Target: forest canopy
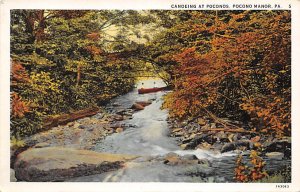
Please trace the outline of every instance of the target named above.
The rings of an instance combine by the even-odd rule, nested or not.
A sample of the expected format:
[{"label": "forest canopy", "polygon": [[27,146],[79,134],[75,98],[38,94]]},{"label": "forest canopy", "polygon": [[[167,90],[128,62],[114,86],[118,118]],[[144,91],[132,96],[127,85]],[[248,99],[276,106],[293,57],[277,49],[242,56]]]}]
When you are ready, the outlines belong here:
[{"label": "forest canopy", "polygon": [[104,104],[112,98],[130,91],[133,87],[138,76],[151,70],[166,82],[173,90],[165,98],[164,107],[169,109],[170,117],[181,119],[193,119],[203,115],[240,120],[248,124],[251,130],[264,134],[271,134],[279,137],[291,135],[291,11],[182,11],[152,10],[148,11],[118,10],[93,11],[83,10],[11,10],[11,133],[15,136],[23,136],[33,134],[43,128],[42,120],[46,117]]}]

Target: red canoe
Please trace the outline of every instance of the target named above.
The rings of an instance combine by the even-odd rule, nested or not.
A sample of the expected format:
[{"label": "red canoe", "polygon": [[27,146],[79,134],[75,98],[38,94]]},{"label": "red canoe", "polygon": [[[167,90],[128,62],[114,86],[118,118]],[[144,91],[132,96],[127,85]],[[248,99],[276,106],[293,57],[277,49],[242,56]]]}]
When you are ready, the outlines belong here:
[{"label": "red canoe", "polygon": [[161,91],[165,89],[165,87],[160,87],[156,88],[144,88],[138,89],[138,93],[140,94],[144,94],[149,93]]}]

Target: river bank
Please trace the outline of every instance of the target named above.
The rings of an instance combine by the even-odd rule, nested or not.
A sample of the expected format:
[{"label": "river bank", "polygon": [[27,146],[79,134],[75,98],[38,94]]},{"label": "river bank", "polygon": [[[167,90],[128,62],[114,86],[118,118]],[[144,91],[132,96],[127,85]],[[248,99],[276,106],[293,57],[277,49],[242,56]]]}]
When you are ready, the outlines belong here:
[{"label": "river bank", "polygon": [[[140,95],[135,90],[122,96],[115,98],[96,115],[76,120],[65,125],[61,125],[44,132],[39,133],[25,139],[29,149],[17,156],[17,151],[12,150],[11,157],[12,166],[17,172],[16,174],[19,180],[38,181],[54,181],[47,177],[43,180],[36,180],[40,177],[33,177],[35,180],[29,180],[27,171],[35,170],[32,174],[37,174],[47,175],[49,165],[55,165],[64,166],[65,172],[51,171],[51,174],[58,173],[66,174],[58,180],[60,181],[110,181],[179,182],[233,182],[235,163],[237,154],[242,154],[248,159],[249,150],[254,149],[256,142],[261,142],[266,149],[263,157],[267,164],[266,168],[270,173],[290,164],[290,156],[288,152],[290,145],[288,138],[284,140],[268,139],[245,133],[237,133],[217,131],[200,132],[204,130],[222,128],[219,124],[206,117],[202,117],[192,122],[181,122],[168,118],[168,111],[161,109],[163,97],[167,92],[162,92]],[[115,155],[108,165],[102,166],[107,154]],[[95,155],[99,161],[90,163],[89,154],[92,159]],[[73,167],[74,159],[77,159],[80,163]],[[27,151],[26,157],[35,156],[34,160],[23,157]],[[142,83],[150,86],[154,80]],[[132,160],[124,160],[123,157],[132,156]],[[42,154],[47,154],[48,150],[52,151],[44,159]],[[38,166],[25,162],[37,162]],[[70,155],[62,156],[58,155],[64,153]],[[21,171],[25,177],[20,177]],[[82,159],[82,154],[87,157]],[[69,161],[71,166],[67,166]]]},{"label": "river bank", "polygon": [[224,124],[219,123],[208,117],[204,116],[205,117],[200,117],[191,122],[184,121],[180,121],[173,119],[168,120],[170,131],[171,132],[170,136],[175,138],[179,143],[180,147],[185,150],[191,150],[200,149],[211,150],[216,151],[222,153],[229,151],[234,151],[238,153],[248,150],[261,150],[264,155],[276,158],[287,159],[291,159],[291,138],[285,137],[279,139],[275,137],[252,132],[242,127],[247,127],[241,122],[235,121],[231,121],[227,119],[222,119],[222,121],[227,122],[232,126],[231,128],[225,127]]}]

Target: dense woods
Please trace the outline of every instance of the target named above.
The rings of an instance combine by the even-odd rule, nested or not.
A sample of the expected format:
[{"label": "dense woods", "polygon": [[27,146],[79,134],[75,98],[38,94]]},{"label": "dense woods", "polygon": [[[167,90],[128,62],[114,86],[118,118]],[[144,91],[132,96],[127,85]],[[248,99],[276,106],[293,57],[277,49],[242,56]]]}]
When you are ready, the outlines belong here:
[{"label": "dense woods", "polygon": [[170,46],[172,50],[158,56],[173,67],[171,81],[174,86],[174,92],[167,96],[165,107],[169,108],[172,115],[178,118],[196,118],[202,115],[216,116],[239,120],[249,124],[253,131],[263,134],[272,134],[278,136],[289,136],[291,127],[290,115],[291,103],[291,70],[290,13],[286,11],[210,11],[206,12],[194,12],[186,13],[186,17],[183,21],[172,27],[168,31],[176,31],[177,35],[173,34],[172,39],[178,42]]},{"label": "dense woods", "polygon": [[[81,109],[103,103],[113,97],[129,91],[134,84],[134,72],[146,63],[151,63],[162,76],[174,89],[166,98],[165,107],[170,109],[170,115],[180,119],[193,119],[205,114],[209,114],[239,120],[248,123],[253,131],[273,134],[279,136],[290,135],[291,81],[291,74],[290,11],[151,11],[142,13],[135,11],[75,11],[13,10],[11,14],[11,52],[12,74],[11,78],[12,126],[12,133],[21,135],[33,133],[42,125],[40,121],[43,116]],[[128,32],[133,26],[142,24],[157,28],[157,32],[153,34],[145,34],[145,30],[140,27],[134,31]],[[119,31],[114,38],[105,33],[105,29],[113,26]],[[129,39],[133,32],[137,38],[145,40],[137,43]]]},{"label": "dense woods", "polygon": [[[114,98],[131,91],[141,77],[157,77],[163,80],[170,91],[163,98],[162,108],[168,109],[169,122],[172,135],[184,130],[188,135],[181,135],[186,149],[195,149],[202,143],[209,145],[222,144],[221,153],[236,149],[247,150],[252,149],[248,160],[252,167],[248,167],[242,156],[238,156],[234,172],[236,181],[246,182],[259,180],[269,175],[265,169],[266,164],[259,153],[268,148],[274,148],[263,153],[274,152],[290,159],[291,115],[291,11],[261,11],[247,10],[235,11],[145,10],[141,11],[125,10],[11,10],[11,51],[11,141],[16,145],[25,145],[21,139],[47,129],[64,123],[79,129],[74,120],[97,114],[100,107],[105,105]],[[106,121],[121,121],[125,118],[121,114],[125,112],[132,116],[133,107],[107,117]],[[123,127],[116,126],[117,132],[123,132]],[[196,122],[198,130],[192,130]],[[141,101],[150,105],[152,101]],[[210,137],[210,144],[204,137]],[[115,131],[110,126],[110,134]],[[102,119],[93,121],[103,123]],[[140,106],[140,111],[146,106]],[[213,136],[218,139],[212,141]],[[287,175],[291,175],[288,168]],[[263,149],[264,144],[269,145]],[[234,133],[230,136],[227,132]]]},{"label": "dense woods", "polygon": [[[122,52],[126,47],[132,47],[134,42],[125,37],[130,33],[127,26],[137,24],[142,22],[146,23],[152,21],[146,16],[140,16],[137,12],[113,11],[55,11],[33,10],[12,10],[11,15],[11,100],[12,105],[11,118],[11,131],[14,136],[22,136],[31,134],[42,128],[42,119],[47,116],[59,114],[103,104],[110,99],[116,96],[127,92],[133,87],[135,78],[132,74],[133,69],[137,62],[131,60],[129,57],[125,58],[117,52]],[[106,28],[122,24],[122,28],[114,29],[119,31],[115,32],[115,37],[105,33]]]}]

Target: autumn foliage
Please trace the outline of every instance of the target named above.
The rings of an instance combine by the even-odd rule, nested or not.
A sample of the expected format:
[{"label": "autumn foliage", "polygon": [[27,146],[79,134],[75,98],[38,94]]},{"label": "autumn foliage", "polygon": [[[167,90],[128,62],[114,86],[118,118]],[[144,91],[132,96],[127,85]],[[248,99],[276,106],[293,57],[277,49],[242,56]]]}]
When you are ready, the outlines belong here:
[{"label": "autumn foliage", "polygon": [[264,169],[264,168],[266,164],[263,160],[258,154],[258,152],[253,150],[252,152],[251,150],[250,159],[251,165],[250,167],[244,164],[243,159],[243,158],[240,154],[236,160],[236,163],[237,165],[235,169],[235,179],[240,182],[244,182],[255,181],[259,180],[267,176],[269,176],[268,175]]},{"label": "autumn foliage", "polygon": [[12,111],[11,112],[13,117],[20,118],[24,117],[25,113],[29,112],[30,109],[28,103],[27,103],[20,98],[17,93],[12,93],[11,100],[12,100],[11,103],[12,109],[11,109]]},{"label": "autumn foliage", "polygon": [[[127,92],[133,87],[134,81],[134,77],[131,75],[132,63],[116,57],[112,61],[105,53],[109,47],[104,36],[102,38],[103,29],[120,22],[118,19],[129,15],[119,10],[113,11],[63,10],[11,10],[11,106],[11,136],[18,139],[22,137],[36,133],[44,128],[45,119],[52,115],[67,114],[71,111],[76,111],[97,106],[120,94]],[[125,75],[128,78],[121,78]]]},{"label": "autumn foliage", "polygon": [[253,130],[263,134],[273,134],[277,136],[290,135],[291,123],[290,119],[291,99],[291,72],[290,11],[243,11],[221,12],[215,11],[205,15],[201,12],[192,12],[189,20],[176,27],[183,29],[179,36],[187,42],[171,59],[177,63],[172,80],[175,88],[174,92],[168,95],[165,106],[171,110],[171,115],[180,118],[187,118],[196,117],[205,114],[209,111],[219,116],[248,122]]},{"label": "autumn foliage", "polygon": [[20,63],[14,61],[12,62],[12,66],[11,77],[12,85],[16,85],[18,82],[21,83],[27,82],[29,81],[29,77],[25,69]]}]

